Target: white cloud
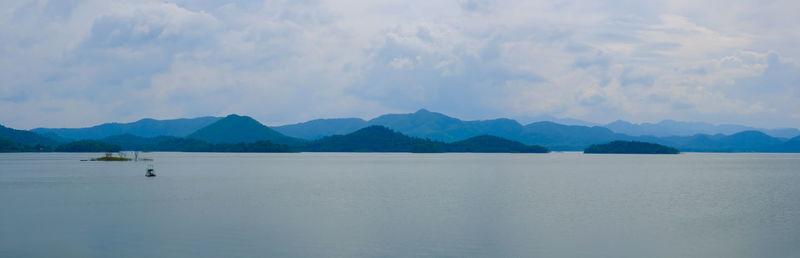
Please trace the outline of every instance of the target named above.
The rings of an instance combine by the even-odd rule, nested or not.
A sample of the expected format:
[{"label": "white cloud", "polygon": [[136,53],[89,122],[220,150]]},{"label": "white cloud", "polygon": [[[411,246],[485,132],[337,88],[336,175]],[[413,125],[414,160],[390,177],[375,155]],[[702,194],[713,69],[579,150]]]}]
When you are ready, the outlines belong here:
[{"label": "white cloud", "polygon": [[653,2],[607,1],[588,2],[510,1],[327,1],[110,1],[88,0],[80,1],[3,1],[0,5],[0,117],[0,123],[20,128],[43,126],[83,126],[108,121],[129,121],[144,117],[164,118],[234,113],[249,114],[270,125],[314,118],[341,116],[369,117],[385,112],[411,111],[422,107],[470,119],[506,116],[566,115],[599,122],[624,119],[636,122],[669,119],[800,127],[796,112],[800,96],[798,77],[800,73],[800,28],[793,12],[798,6],[796,2],[714,1],[701,3],[685,1]]},{"label": "white cloud", "polygon": [[389,66],[399,70],[410,69],[414,68],[413,67],[413,61],[409,58],[394,58],[390,63],[389,61]]}]

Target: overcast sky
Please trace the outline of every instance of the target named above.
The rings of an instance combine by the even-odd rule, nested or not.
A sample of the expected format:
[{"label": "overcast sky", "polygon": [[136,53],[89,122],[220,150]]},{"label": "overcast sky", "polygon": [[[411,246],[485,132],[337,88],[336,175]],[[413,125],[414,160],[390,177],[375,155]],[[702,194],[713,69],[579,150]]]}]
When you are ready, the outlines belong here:
[{"label": "overcast sky", "polygon": [[635,122],[655,122],[665,119],[741,124],[764,127],[800,127],[800,1],[490,1],[474,0],[430,1],[303,0],[293,1],[129,1],[89,0],[27,1],[5,0],[0,1],[0,124],[21,129],[40,127],[79,127],[114,121],[128,122],[147,117],[162,119],[236,113],[253,117],[269,126],[318,118],[341,117],[369,118],[388,112],[413,112],[421,107],[464,119],[513,118],[524,120],[544,114],[604,123],[619,119]]}]

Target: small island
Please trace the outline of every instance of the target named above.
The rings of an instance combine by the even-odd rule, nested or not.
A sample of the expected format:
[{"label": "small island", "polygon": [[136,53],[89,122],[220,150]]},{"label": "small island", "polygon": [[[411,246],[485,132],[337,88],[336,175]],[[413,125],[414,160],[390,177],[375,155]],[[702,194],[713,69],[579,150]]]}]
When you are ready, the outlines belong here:
[{"label": "small island", "polygon": [[92,161],[131,161],[133,160],[129,158],[119,157],[102,157],[98,158],[94,158],[90,160]]},{"label": "small island", "polygon": [[680,152],[678,149],[671,147],[658,144],[634,141],[613,141],[606,144],[594,144],[584,150],[584,153],[591,154],[679,154]]},{"label": "small island", "polygon": [[134,156],[134,158],[128,158],[125,152],[118,152],[116,158],[112,152],[106,152],[104,157],[94,158],[87,160],[81,160],[84,161],[152,161],[152,159],[148,158],[141,158],[139,157],[139,153],[140,152],[137,151],[133,152]]}]

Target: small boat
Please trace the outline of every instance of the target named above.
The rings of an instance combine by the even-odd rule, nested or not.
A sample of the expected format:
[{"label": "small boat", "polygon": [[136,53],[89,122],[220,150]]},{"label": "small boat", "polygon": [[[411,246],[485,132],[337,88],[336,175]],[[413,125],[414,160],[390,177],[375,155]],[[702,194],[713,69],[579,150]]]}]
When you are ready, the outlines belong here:
[{"label": "small boat", "polygon": [[154,177],[157,175],[153,173],[154,171],[153,165],[149,165],[147,169],[147,171],[145,176],[148,177]]}]

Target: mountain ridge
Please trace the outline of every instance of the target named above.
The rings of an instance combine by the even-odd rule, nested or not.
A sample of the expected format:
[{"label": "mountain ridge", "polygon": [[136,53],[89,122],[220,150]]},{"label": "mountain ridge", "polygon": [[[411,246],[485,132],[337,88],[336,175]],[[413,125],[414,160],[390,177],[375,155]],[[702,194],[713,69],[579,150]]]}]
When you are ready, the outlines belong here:
[{"label": "mountain ridge", "polygon": [[[547,121],[534,122],[524,125],[515,120],[504,118],[467,121],[424,109],[421,109],[413,113],[397,114],[385,114],[369,120],[364,120],[359,118],[321,119],[270,128],[247,116],[231,115],[221,118],[187,135],[187,139],[196,139],[213,143],[249,143],[266,140],[277,143],[293,146],[298,146],[310,140],[315,140],[334,135],[345,135],[370,126],[383,126],[408,136],[446,143],[451,143],[482,135],[490,135],[500,137],[527,145],[538,145],[559,151],[580,151],[593,144],[607,143],[615,140],[648,142],[677,147],[683,151],[720,152],[751,152],[755,151],[776,152],[800,152],[800,143],[795,142],[796,137],[790,139],[771,136],[761,131],[749,130],[728,134],[696,134],[689,136],[670,136],[660,137],[649,135],[634,136],[617,132],[602,126],[565,125]],[[43,136],[29,131],[18,130],[55,146],[55,141],[44,136],[57,137],[57,135],[50,134]],[[158,120],[142,119],[140,124],[159,123]],[[614,123],[618,125],[632,125],[621,120]],[[295,137],[301,134],[305,137]]]},{"label": "mountain ridge", "polygon": [[621,120],[617,120],[603,126],[615,132],[635,136],[655,136],[659,137],[676,136],[692,136],[698,134],[724,134],[728,135],[745,131],[760,131],[771,136],[781,138],[792,138],[800,135],[800,130],[793,128],[775,128],[773,129],[759,128],[749,126],[730,124],[722,124],[718,125],[702,122],[689,122],[670,120],[663,120],[657,123],[641,123],[637,124]]},{"label": "mountain ridge", "polygon": [[6,139],[18,144],[35,145],[54,145],[58,143],[58,141],[48,137],[30,131],[14,129],[0,125],[0,138]]},{"label": "mountain ridge", "polygon": [[114,135],[127,134],[131,134],[144,137],[169,136],[184,137],[199,129],[217,121],[222,118],[210,116],[204,116],[202,117],[159,120],[148,118],[141,119],[134,122],[124,123],[112,122],[89,127],[79,128],[35,128],[30,131],[45,135],[52,134],[65,139],[75,140],[94,139],[100,139]]},{"label": "mountain ridge", "polygon": [[348,134],[328,136],[311,142],[299,149],[301,150],[315,152],[405,152],[424,153],[457,152],[502,153],[548,153],[549,149],[539,146],[529,146],[519,142],[495,136],[485,135],[477,136],[453,143],[446,143],[427,139],[423,139],[406,135],[384,126],[378,125],[372,125]]}]

